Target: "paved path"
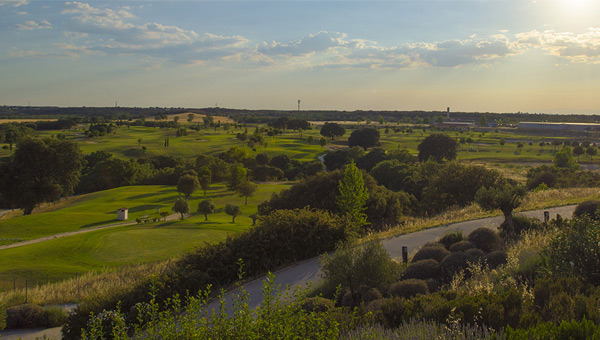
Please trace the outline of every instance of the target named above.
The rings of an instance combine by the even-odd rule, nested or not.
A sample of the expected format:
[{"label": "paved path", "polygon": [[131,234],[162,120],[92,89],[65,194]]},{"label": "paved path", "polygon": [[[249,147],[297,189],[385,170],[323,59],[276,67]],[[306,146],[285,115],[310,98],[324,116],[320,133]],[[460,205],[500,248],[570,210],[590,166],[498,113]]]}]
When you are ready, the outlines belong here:
[{"label": "paved path", "polygon": [[1,218],[7,213],[11,211],[12,210],[0,210],[0,218]]},{"label": "paved path", "polygon": [[[48,236],[7,245],[0,246],[0,250],[1,250],[19,247],[51,240],[74,235],[79,234],[86,233],[102,229],[112,228],[116,227],[133,225],[138,223],[134,221],[129,222],[125,222],[110,224],[87,228],[86,229],[68,232],[56,234]],[[179,218],[179,214],[173,214],[168,216],[164,219],[165,221],[172,220]]]},{"label": "paved path", "polygon": [[[461,230],[465,235],[480,227],[497,228],[503,220],[502,216],[487,218],[450,224],[390,238],[383,240],[383,245],[392,257],[401,257],[402,246],[407,246],[409,253],[414,253],[425,243],[436,240],[450,230]],[[302,286],[306,286],[309,282],[315,283],[320,280],[320,269],[319,258],[316,257],[275,272],[275,284],[284,287],[288,286],[292,289]],[[0,332],[3,340],[15,340],[19,338],[23,340],[34,340],[45,333],[51,338],[59,339],[60,327],[46,330],[31,330],[10,332]],[[263,282],[267,276],[263,276],[248,283],[243,287],[249,294],[248,304],[250,308],[255,308],[261,303]],[[543,211],[548,210],[552,219],[558,214],[566,218],[571,218],[575,205],[531,211],[518,213],[531,217],[537,217],[543,220]],[[238,289],[226,293],[225,299],[226,304],[230,305],[231,300],[240,294]],[[214,303],[208,306],[214,308],[218,305]]]}]

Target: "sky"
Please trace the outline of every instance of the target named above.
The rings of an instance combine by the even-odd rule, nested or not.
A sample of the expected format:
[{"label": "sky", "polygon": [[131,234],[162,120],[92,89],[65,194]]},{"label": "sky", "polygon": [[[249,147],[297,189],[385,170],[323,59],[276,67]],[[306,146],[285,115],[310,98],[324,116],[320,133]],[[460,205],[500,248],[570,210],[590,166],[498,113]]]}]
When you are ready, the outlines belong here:
[{"label": "sky", "polygon": [[189,107],[195,108],[216,106],[229,108],[294,110],[300,100],[302,110],[440,110],[489,112],[600,113],[600,2],[591,0],[509,0],[319,1],[315,0],[279,1],[65,1],[0,0],[0,105],[68,106]]}]

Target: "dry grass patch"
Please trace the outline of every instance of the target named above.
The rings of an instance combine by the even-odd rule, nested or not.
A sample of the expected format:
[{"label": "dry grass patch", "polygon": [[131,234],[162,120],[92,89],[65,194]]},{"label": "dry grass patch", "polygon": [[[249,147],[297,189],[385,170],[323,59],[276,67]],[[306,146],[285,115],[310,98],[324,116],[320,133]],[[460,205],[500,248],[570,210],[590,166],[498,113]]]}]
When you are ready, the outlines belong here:
[{"label": "dry grass patch", "polygon": [[535,192],[529,192],[523,201],[523,204],[516,211],[522,211],[539,209],[556,206],[561,206],[580,203],[587,200],[598,199],[600,198],[600,188],[567,188],[565,189],[552,189]]},{"label": "dry grass patch", "polygon": [[[162,261],[155,263],[124,267],[117,270],[111,269],[106,269],[101,272],[88,272],[76,278],[69,279],[59,282],[29,288],[27,292],[27,302],[43,306],[76,303],[87,297],[94,296],[107,296],[121,289],[133,286],[148,277],[154,274],[163,273],[173,268],[173,261]],[[4,305],[8,306],[20,304],[25,301],[25,288],[0,293],[0,305]]]}]

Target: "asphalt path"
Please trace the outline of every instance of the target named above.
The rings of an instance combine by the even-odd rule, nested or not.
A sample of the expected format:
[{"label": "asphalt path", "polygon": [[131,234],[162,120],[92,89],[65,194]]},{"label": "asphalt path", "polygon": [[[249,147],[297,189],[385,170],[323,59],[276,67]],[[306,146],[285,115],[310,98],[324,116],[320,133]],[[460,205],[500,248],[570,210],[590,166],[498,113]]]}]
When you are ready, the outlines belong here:
[{"label": "asphalt path", "polygon": [[[459,230],[466,234],[480,227],[497,228],[503,220],[502,216],[493,217],[462,222],[436,227],[394,237],[388,238],[381,242],[392,258],[401,258],[403,245],[407,247],[409,254],[413,254],[425,243],[439,239],[448,231]],[[288,287],[293,290],[299,287],[305,287],[310,283],[318,283],[321,279],[319,258],[315,257],[290,266],[274,273],[275,279],[275,285],[282,287]],[[60,328],[42,330],[28,330],[9,332],[0,332],[3,340],[15,340],[19,338],[23,340],[33,340],[45,334],[57,340],[60,333]],[[262,288],[267,276],[263,276],[245,284],[242,288],[249,294],[248,307],[255,308],[262,302],[263,296]],[[549,211],[552,219],[558,214],[565,218],[571,218],[575,205],[560,207],[530,211],[518,213],[531,217],[543,218],[544,211]],[[239,297],[240,289],[235,289],[224,294],[226,306],[230,306],[232,299]],[[213,302],[208,309],[218,308],[217,302]]]}]

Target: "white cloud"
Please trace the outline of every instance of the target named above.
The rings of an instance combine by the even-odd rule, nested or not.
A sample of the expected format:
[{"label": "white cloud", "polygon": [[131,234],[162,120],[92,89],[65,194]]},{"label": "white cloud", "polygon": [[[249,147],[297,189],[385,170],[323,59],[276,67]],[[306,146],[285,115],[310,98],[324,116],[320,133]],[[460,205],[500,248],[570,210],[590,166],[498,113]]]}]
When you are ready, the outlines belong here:
[{"label": "white cloud", "polygon": [[6,5],[14,7],[18,7],[26,5],[28,5],[30,1],[26,0],[0,0],[0,6],[4,6]]},{"label": "white cloud", "polygon": [[16,24],[16,28],[20,30],[26,30],[47,29],[51,29],[52,27],[51,23],[45,20],[43,20],[39,22],[40,23],[33,21],[27,21],[23,23]]}]

